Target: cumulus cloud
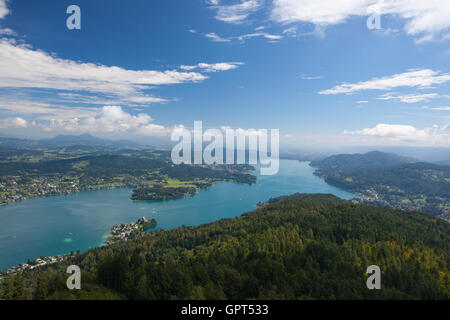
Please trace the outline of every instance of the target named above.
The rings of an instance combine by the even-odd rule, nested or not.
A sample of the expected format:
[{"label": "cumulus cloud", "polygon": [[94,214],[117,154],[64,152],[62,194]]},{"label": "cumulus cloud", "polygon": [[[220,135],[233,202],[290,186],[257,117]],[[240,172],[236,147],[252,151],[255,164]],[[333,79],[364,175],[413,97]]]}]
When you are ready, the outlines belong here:
[{"label": "cumulus cloud", "polygon": [[119,106],[105,106],[100,108],[56,106],[46,103],[24,100],[2,100],[0,102],[0,109],[13,113],[18,113],[33,117],[34,121],[28,122],[22,118],[18,117],[12,117],[0,119],[0,129],[25,128],[32,128],[39,129],[49,132],[56,131],[102,133],[113,133],[134,134],[144,136],[165,136],[169,134],[169,129],[161,125],[155,124],[153,119],[147,113],[141,113],[133,115],[125,111]]},{"label": "cumulus cloud", "polygon": [[326,0],[273,0],[273,9],[270,17],[275,21],[282,23],[305,22],[314,24],[318,26],[326,26],[342,23],[355,16],[368,16],[375,13],[393,15],[406,21],[405,28],[408,35],[420,35],[424,41],[434,40],[437,34],[444,32],[450,28],[450,2],[446,0],[348,0],[344,1]]},{"label": "cumulus cloud", "polygon": [[345,21],[350,15],[363,15],[368,13],[366,7],[368,1],[351,0],[349,1],[341,2],[330,0],[274,0],[273,3],[272,19],[278,22],[286,23],[299,22],[310,22],[319,25],[327,25],[340,23]]},{"label": "cumulus cloud", "polygon": [[344,131],[344,134],[348,135],[372,137],[381,142],[390,143],[416,143],[438,145],[450,145],[450,139],[449,135],[445,133],[436,125],[435,125],[430,128],[419,129],[409,125],[401,125],[379,124],[374,127],[355,131]]},{"label": "cumulus cloud", "polygon": [[235,69],[244,64],[245,63],[239,62],[232,62],[228,63],[214,63],[216,64],[200,63],[196,65],[192,66],[183,65],[179,67],[183,70],[191,71],[190,70],[200,69],[205,72],[211,72],[226,71]]},{"label": "cumulus cloud", "polygon": [[152,119],[149,115],[145,114],[141,114],[134,116],[122,110],[122,108],[118,106],[105,106],[97,112],[96,116],[85,119],[82,123],[90,128],[109,132],[118,131],[128,131],[135,128],[145,125],[152,121]]},{"label": "cumulus cloud", "polygon": [[445,74],[439,71],[435,71],[428,69],[423,69],[421,70],[414,70],[403,73],[385,77],[372,79],[368,81],[355,83],[344,83],[327,90],[320,91],[319,94],[327,95],[334,94],[349,94],[366,90],[389,90],[400,87],[411,87],[426,88],[437,84],[441,84],[450,81],[450,74]]},{"label": "cumulus cloud", "polygon": [[232,4],[222,4],[223,1],[219,0],[207,0],[206,2],[208,3],[210,8],[215,10],[216,12],[215,18],[223,22],[234,24],[241,24],[247,19],[250,14],[258,10],[262,7],[262,0],[244,0],[236,1]]},{"label": "cumulus cloud", "polygon": [[152,123],[153,119],[148,115],[143,113],[137,115],[133,115],[124,111],[120,106],[105,106],[96,111],[95,115],[83,118],[76,117],[67,119],[55,118],[50,119],[48,124],[41,124],[38,126],[47,131],[61,130],[75,132],[91,132],[114,133],[128,133],[151,136],[165,136],[169,134],[169,130],[163,126]]},{"label": "cumulus cloud", "polygon": [[16,118],[8,118],[0,119],[0,129],[19,128],[25,128],[28,126],[28,122],[24,119],[19,117],[14,117]]}]

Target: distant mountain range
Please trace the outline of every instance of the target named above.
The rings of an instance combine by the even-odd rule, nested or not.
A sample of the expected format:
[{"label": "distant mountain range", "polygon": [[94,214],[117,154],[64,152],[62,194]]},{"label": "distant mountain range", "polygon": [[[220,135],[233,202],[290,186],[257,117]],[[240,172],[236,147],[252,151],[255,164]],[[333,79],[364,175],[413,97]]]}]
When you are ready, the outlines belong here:
[{"label": "distant mountain range", "polygon": [[144,146],[134,142],[126,140],[109,140],[95,137],[89,134],[84,134],[80,135],[59,135],[53,138],[48,139],[36,140],[10,138],[0,137],[0,147],[23,149],[45,149],[80,146],[105,148],[113,150],[122,149],[141,149],[145,148]]}]

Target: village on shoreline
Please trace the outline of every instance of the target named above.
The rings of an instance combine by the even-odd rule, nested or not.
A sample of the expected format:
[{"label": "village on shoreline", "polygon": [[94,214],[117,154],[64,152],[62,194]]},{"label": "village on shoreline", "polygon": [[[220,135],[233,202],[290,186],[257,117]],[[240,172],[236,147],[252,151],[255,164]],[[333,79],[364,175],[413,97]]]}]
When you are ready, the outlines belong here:
[{"label": "village on shoreline", "polygon": [[[146,233],[150,229],[156,227],[157,223],[155,219],[153,218],[149,220],[144,217],[142,217],[135,222],[118,224],[113,226],[109,232],[107,240],[105,241],[105,245],[111,245],[120,241],[127,241],[138,237]],[[17,266],[11,267],[4,270],[0,270],[0,282],[3,276],[12,275],[28,270],[32,270],[57,263],[69,260],[71,258],[75,258],[75,255],[80,253],[80,251],[70,253],[53,256],[42,256],[33,260],[28,260],[28,262],[20,264]]]},{"label": "village on shoreline", "polygon": [[113,226],[110,231],[107,240],[105,241],[105,245],[110,245],[119,241],[127,241],[135,238],[141,235],[145,234],[148,229],[156,227],[157,223],[154,218],[149,220],[143,217],[134,222],[126,224],[124,223]]}]

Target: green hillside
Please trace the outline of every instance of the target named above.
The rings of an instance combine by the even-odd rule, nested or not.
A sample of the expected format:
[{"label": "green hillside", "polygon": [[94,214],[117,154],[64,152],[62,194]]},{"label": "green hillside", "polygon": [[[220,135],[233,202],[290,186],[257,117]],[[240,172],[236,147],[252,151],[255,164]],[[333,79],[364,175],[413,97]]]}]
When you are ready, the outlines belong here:
[{"label": "green hillside", "polygon": [[406,158],[394,155],[377,152],[373,152],[362,155],[338,155],[310,163],[318,170],[314,173],[324,178],[327,183],[364,195],[361,199],[363,203],[376,205],[387,206],[403,210],[413,210],[425,212],[450,221],[450,166],[419,162],[415,163],[408,163]]}]

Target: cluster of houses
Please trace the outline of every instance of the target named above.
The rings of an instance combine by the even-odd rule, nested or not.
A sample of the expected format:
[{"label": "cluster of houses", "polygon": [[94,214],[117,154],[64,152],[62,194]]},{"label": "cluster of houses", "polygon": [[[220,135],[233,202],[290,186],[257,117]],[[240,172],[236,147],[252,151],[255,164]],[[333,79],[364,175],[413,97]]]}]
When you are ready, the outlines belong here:
[{"label": "cluster of houses", "polygon": [[0,276],[5,275],[16,274],[23,271],[27,270],[31,270],[42,267],[48,265],[63,261],[63,260],[67,259],[67,257],[62,255],[57,255],[59,256],[55,256],[45,257],[43,256],[27,263],[24,263],[19,265],[0,272]]},{"label": "cluster of houses", "polygon": [[[57,178],[53,177],[53,181],[47,177],[35,177],[32,182],[23,183],[22,177],[13,176],[4,178],[0,183],[0,191],[2,191],[0,195],[0,203],[7,203],[20,201],[35,197],[53,194],[61,194],[81,191],[78,186],[75,182],[62,183],[66,181],[62,178]],[[51,182],[57,180],[58,184],[56,185]]]},{"label": "cluster of houses", "polygon": [[113,181],[106,181],[102,178],[92,178],[82,181],[65,176],[54,176],[50,177],[44,176],[33,177],[33,181],[24,180],[23,177],[15,176],[8,176],[0,179],[0,204],[6,204],[14,202],[26,200],[35,197],[50,195],[75,193],[84,190],[92,190],[102,188],[109,188],[124,187],[130,184],[137,183],[135,178],[126,179],[130,183],[120,183]]},{"label": "cluster of houses", "polygon": [[124,240],[126,241],[138,235],[143,233],[145,229],[156,225],[156,219],[149,220],[143,217],[136,222],[125,224],[125,223],[114,225],[110,231],[110,235],[105,243],[108,245],[118,241]]}]

